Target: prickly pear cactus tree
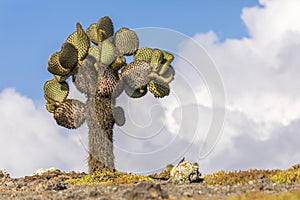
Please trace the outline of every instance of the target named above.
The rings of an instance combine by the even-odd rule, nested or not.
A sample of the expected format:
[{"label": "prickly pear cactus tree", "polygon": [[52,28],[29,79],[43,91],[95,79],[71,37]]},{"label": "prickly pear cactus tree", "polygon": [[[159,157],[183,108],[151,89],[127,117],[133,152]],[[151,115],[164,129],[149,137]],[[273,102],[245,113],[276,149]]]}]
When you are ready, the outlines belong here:
[{"label": "prickly pear cactus tree", "polygon": [[[80,23],[76,23],[76,31],[67,37],[66,41],[61,45],[61,50],[52,54],[48,61],[48,71],[55,77],[44,84],[44,96],[46,100],[46,109],[52,114],[58,125],[62,126],[69,129],[76,129],[86,122],[89,129],[89,156],[88,161],[89,173],[104,169],[114,169],[113,141],[113,128],[114,124],[121,126],[125,123],[124,111],[121,107],[116,105],[116,98],[124,91],[130,98],[139,98],[144,96],[149,90],[155,97],[160,98],[167,96],[170,92],[169,84],[174,78],[174,68],[170,65],[174,58],[173,54],[157,49],[152,49],[147,47],[139,48],[139,40],[137,35],[134,31],[127,28],[122,28],[114,33],[113,23],[108,16],[102,18],[96,23],[90,25],[85,32]],[[67,81],[69,77],[79,92],[83,93],[86,97],[86,103],[75,99],[68,99],[69,90],[69,86]],[[133,56],[133,61],[127,65],[126,61],[126,56]]]}]

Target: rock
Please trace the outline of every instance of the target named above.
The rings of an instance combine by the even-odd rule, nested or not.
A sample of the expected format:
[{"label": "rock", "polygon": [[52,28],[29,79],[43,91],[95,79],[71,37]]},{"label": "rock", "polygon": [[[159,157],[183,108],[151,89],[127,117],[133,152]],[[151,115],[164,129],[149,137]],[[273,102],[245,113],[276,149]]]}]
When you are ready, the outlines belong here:
[{"label": "rock", "polygon": [[160,184],[156,184],[152,183],[142,182],[143,183],[139,183],[135,188],[128,190],[125,191],[122,196],[125,199],[139,200],[142,199],[164,199],[168,198],[168,196],[161,188]]},{"label": "rock", "polygon": [[173,167],[170,173],[170,177],[169,182],[179,184],[188,184],[194,182],[200,182],[201,180],[200,176],[201,176],[200,172],[199,171],[199,167],[197,163],[193,164],[188,161],[186,161],[185,162],[184,157],[177,165]]},{"label": "rock", "polygon": [[44,169],[46,168],[42,168],[38,169],[34,174],[31,175],[43,175],[43,174],[48,172],[61,171],[59,169],[52,167],[53,168]]}]

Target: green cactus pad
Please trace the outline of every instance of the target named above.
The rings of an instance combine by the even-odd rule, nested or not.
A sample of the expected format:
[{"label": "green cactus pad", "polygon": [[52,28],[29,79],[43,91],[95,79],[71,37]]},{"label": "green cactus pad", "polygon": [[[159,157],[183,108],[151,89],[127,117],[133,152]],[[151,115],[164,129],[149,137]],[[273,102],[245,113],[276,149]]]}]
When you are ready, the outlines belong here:
[{"label": "green cactus pad", "polygon": [[84,123],[85,119],[85,104],[77,100],[73,99],[69,99],[59,104],[57,108],[55,109],[54,114],[54,119],[56,120],[57,124],[66,128],[70,129],[74,129],[79,127]]},{"label": "green cactus pad", "polygon": [[71,70],[69,69],[65,69],[67,68],[62,67],[59,61],[59,55],[60,53],[58,52],[56,52],[52,54],[48,60],[48,71],[53,74],[55,75],[59,75],[64,76],[69,74]]},{"label": "green cactus pad", "polygon": [[149,63],[150,63],[153,51],[151,48],[144,47],[139,49],[138,49],[135,54],[134,57],[134,61],[139,60],[143,60]]},{"label": "green cactus pad", "polygon": [[122,79],[123,79],[127,82],[130,87],[136,89],[147,84],[150,80],[148,76],[151,71],[151,67],[150,64],[145,61],[137,60],[139,61],[134,61],[130,63],[130,64],[123,68],[123,70],[121,74]]},{"label": "green cactus pad", "polygon": [[46,104],[46,108],[48,112],[53,113],[54,113],[54,112],[56,108],[55,103],[51,102],[47,102]]},{"label": "green cactus pad", "polygon": [[97,25],[98,30],[101,30],[101,33],[103,33],[103,36],[100,41],[101,42],[108,38],[113,36],[114,32],[114,29],[112,21],[108,16],[104,16],[106,17],[103,17],[99,20]]},{"label": "green cactus pad", "polygon": [[52,102],[63,102],[67,97],[69,93],[69,87],[67,83],[65,82],[58,82],[54,77],[54,79],[47,81],[44,85],[44,96],[47,101]]},{"label": "green cactus pad", "polygon": [[159,83],[152,80],[152,81],[149,82],[149,91],[157,98],[161,98],[165,96],[168,96],[170,92],[170,89],[168,85],[163,83]]},{"label": "green cactus pad", "polygon": [[75,46],[72,44],[68,42],[65,42],[62,46],[59,56],[59,61],[62,67],[67,69],[71,69],[76,65],[78,56],[78,52]]},{"label": "green cactus pad", "polygon": [[98,41],[97,28],[98,30],[97,26],[98,27],[97,23],[93,23],[95,24],[91,24],[86,31],[87,34],[91,42],[92,42],[96,45],[98,45],[99,42]]},{"label": "green cactus pad", "polygon": [[99,72],[98,78],[97,93],[100,97],[111,97],[118,84],[119,79],[118,74],[118,73],[110,68],[106,68],[103,72]]},{"label": "green cactus pad", "polygon": [[174,60],[174,56],[173,55],[169,53],[164,51],[165,52],[161,52],[163,53],[163,57],[162,66],[159,72],[160,75],[164,74],[167,70],[170,65],[170,63]]},{"label": "green cactus pad", "polygon": [[92,56],[93,57],[94,57],[97,62],[100,62],[101,56],[101,52],[98,46],[94,46],[90,47],[88,51],[88,55]]},{"label": "green cactus pad", "polygon": [[101,63],[108,66],[109,65],[114,62],[118,55],[118,52],[116,48],[113,44],[111,40],[112,39],[106,39],[100,44],[101,48]]},{"label": "green cactus pad", "polygon": [[81,24],[79,23],[77,23],[76,26],[76,31],[69,36],[66,41],[69,42],[75,46],[78,51],[78,60],[83,60],[86,55],[90,46],[90,42],[88,37],[87,35],[82,28]]},{"label": "green cactus pad", "polygon": [[137,34],[133,31],[127,28],[122,28],[118,30],[115,35],[115,44],[117,48],[122,55],[132,55],[137,51],[139,44],[139,40]]},{"label": "green cactus pad", "polygon": [[152,55],[150,63],[151,65],[152,71],[156,72],[160,72],[159,71],[161,67],[161,64],[163,60],[163,55],[162,51],[161,51],[158,49],[154,49]]},{"label": "green cactus pad", "polygon": [[94,95],[96,91],[97,83],[97,72],[94,66],[95,62],[95,58],[88,55],[83,61],[81,66],[78,70],[78,72],[74,75],[74,79],[73,81],[75,86],[78,90],[79,91],[89,97]]},{"label": "green cactus pad", "polygon": [[115,122],[118,126],[122,126],[124,125],[126,120],[125,117],[124,111],[122,107],[118,106],[116,108],[115,106],[112,110],[113,115]]},{"label": "green cactus pad", "polygon": [[148,90],[147,89],[147,85],[137,89],[131,88],[128,84],[124,84],[124,88],[125,92],[129,97],[134,98],[140,98],[146,95]]}]

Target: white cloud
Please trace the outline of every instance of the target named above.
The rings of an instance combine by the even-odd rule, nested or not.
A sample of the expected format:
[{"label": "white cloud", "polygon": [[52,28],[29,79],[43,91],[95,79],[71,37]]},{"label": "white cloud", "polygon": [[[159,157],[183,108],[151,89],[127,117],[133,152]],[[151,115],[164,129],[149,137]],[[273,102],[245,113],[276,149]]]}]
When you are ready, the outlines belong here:
[{"label": "white cloud", "polygon": [[80,131],[73,133],[57,126],[51,115],[45,111],[44,107],[38,106],[30,99],[18,93],[13,89],[5,89],[0,94],[0,149],[0,168],[6,169],[13,177],[17,177],[31,174],[40,168],[56,167],[66,171],[73,170],[85,170],[86,168],[85,161],[87,157],[84,148],[81,144],[79,135]]},{"label": "white cloud", "polygon": [[[199,150],[205,137],[203,136],[208,130],[212,113],[211,107],[212,103],[210,86],[205,83],[206,77],[199,77],[196,72],[192,70],[191,64],[203,70],[203,66],[211,67],[204,59],[198,63],[188,63],[183,59],[178,59],[174,65],[177,72],[172,88],[174,95],[178,97],[179,102],[165,104],[161,101],[160,106],[169,110],[173,110],[172,120],[167,120],[166,127],[180,126],[179,130],[172,131],[165,129],[166,138],[172,139],[171,135],[177,135],[180,139],[181,145],[175,146],[182,150],[180,155],[173,155],[171,151],[175,151],[173,146],[169,146],[169,160],[174,161],[180,156],[184,155],[192,160],[198,159],[203,172],[211,172],[222,169],[229,170],[255,168],[286,168],[300,161],[300,152],[298,146],[299,137],[300,105],[299,80],[300,68],[300,25],[299,18],[300,2],[296,0],[266,0],[261,2],[262,6],[243,9],[241,17],[250,35],[251,36],[239,39],[228,39],[221,43],[216,34],[212,31],[195,35],[192,40],[186,42],[181,47],[180,55],[188,56],[192,60],[197,57],[203,57],[203,52],[198,52],[195,48],[195,41],[202,45],[216,64],[224,83],[226,98],[226,110],[227,114],[222,136],[214,151],[205,158],[199,161]],[[140,158],[127,163],[123,161],[121,167],[128,170],[133,169],[140,171],[150,166],[155,169],[154,159],[163,166],[168,159],[164,155],[151,158],[151,164]],[[206,127],[196,133],[199,138],[195,140],[187,137],[184,133],[195,133],[194,129],[189,129],[192,122],[198,119],[198,127]],[[147,150],[151,152],[145,145],[135,146],[136,151]],[[186,116],[178,112],[178,103],[184,111],[190,114]],[[199,108],[201,115],[192,112],[195,108],[195,103]],[[132,143],[124,138],[123,144],[129,147]],[[190,149],[184,153],[183,148],[193,143]],[[182,118],[189,118],[191,124],[182,122]],[[154,140],[151,144],[161,144]],[[152,117],[157,120],[157,115]]]},{"label": "white cloud", "polygon": [[[250,38],[228,39],[223,42],[219,42],[217,35],[211,31],[205,34],[199,33],[192,39],[203,45],[218,67],[224,83],[227,100],[226,108],[227,116],[222,137],[212,154],[202,161],[205,169],[211,171],[218,169],[242,169],[254,167],[267,168],[286,168],[300,160],[300,152],[295,140],[300,142],[298,130],[300,115],[300,95],[299,91],[300,57],[300,26],[299,17],[300,2],[296,0],[269,0],[261,1],[262,7],[245,8],[241,17],[250,33]],[[185,53],[194,53],[187,45],[184,49]]]}]

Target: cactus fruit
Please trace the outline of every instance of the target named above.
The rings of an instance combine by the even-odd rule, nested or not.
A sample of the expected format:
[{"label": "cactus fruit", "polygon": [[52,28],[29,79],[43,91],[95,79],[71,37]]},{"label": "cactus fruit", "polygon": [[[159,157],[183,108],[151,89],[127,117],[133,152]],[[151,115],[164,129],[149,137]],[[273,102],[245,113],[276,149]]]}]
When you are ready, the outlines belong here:
[{"label": "cactus fruit", "polygon": [[54,117],[58,125],[60,125],[66,128],[73,129],[77,128],[83,124],[85,119],[85,115],[84,117],[85,110],[84,112],[85,107],[84,103],[74,99],[67,99],[67,100],[63,102],[58,105],[54,112]]},{"label": "cactus fruit", "polygon": [[65,82],[58,82],[54,77],[54,79],[47,81],[44,85],[44,95],[47,101],[54,102],[63,102],[67,97],[69,93],[69,87],[67,83]]},{"label": "cactus fruit", "polygon": [[[114,35],[114,29],[113,24],[110,18],[106,16],[102,18],[96,23],[90,25],[85,32],[80,23],[76,23],[76,31],[69,35],[61,47],[61,50],[52,54],[48,60],[48,71],[55,77],[51,80],[47,81],[44,85],[44,96],[46,100],[46,108],[53,116],[57,124],[69,129],[75,129],[81,126],[85,121],[89,129],[89,157],[88,164],[90,173],[105,169],[114,169],[113,138],[113,128],[114,124],[120,126],[124,125],[126,121],[124,111],[121,107],[116,106],[116,98],[120,96],[123,91],[130,97],[135,98],[140,98],[147,94],[148,90],[156,97],[160,98],[169,95],[170,91],[169,84],[174,78],[175,73],[174,68],[170,65],[174,58],[173,54],[157,49],[153,49],[146,47],[138,49],[139,45],[139,40],[137,34],[133,31],[127,28],[121,28]],[[66,81],[71,75],[72,81],[78,91],[85,95],[87,101],[84,103],[75,99],[67,99],[69,92],[69,86]],[[126,64],[126,58],[129,55],[133,55],[133,62]]]},{"label": "cactus fruit", "polygon": [[122,28],[118,30],[115,35],[115,44],[120,53],[124,55],[133,55],[136,51],[138,49],[139,43],[138,37],[136,33],[133,31],[127,28]]}]

